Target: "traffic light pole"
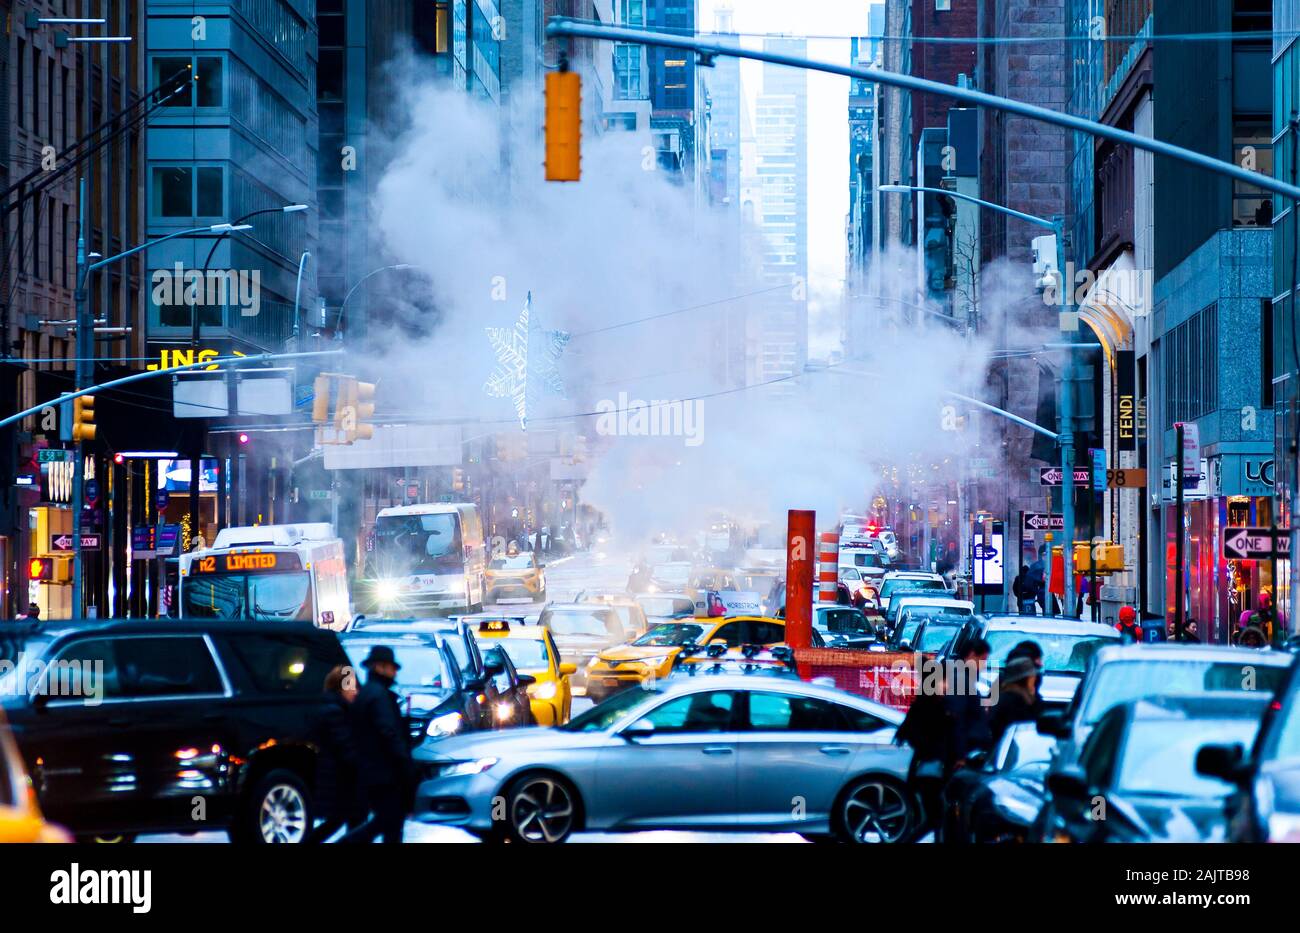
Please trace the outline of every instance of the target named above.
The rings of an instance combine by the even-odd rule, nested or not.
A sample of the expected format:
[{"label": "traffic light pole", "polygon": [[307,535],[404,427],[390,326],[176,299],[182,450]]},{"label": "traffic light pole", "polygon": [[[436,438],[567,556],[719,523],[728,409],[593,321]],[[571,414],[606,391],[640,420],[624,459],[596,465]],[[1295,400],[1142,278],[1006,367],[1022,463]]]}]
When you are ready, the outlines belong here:
[{"label": "traffic light pole", "polygon": [[[1073,547],[1075,531],[1074,488],[1074,461],[1075,455],[1073,397],[1075,374],[1075,360],[1073,350],[1067,350],[1062,370],[1062,388],[1059,406],[1060,421],[1058,442],[1060,446],[1062,472],[1063,573],[1063,614],[1071,616],[1074,605]],[[1056,216],[1053,220],[1053,232],[1056,242],[1057,272],[1060,286],[1061,320],[1063,327],[1068,313],[1075,313],[1072,284],[1065,281],[1066,265],[1064,239],[1064,219]],[[1076,343],[1077,319],[1073,328],[1064,332],[1064,340],[1070,344]]]},{"label": "traffic light pole", "polygon": [[[93,379],[94,365],[92,354],[94,349],[93,324],[88,314],[88,279],[86,238],[87,216],[87,179],[83,175],[79,180],[78,230],[76,250],[77,287],[75,292],[76,342],[75,389],[83,391]],[[72,590],[72,618],[84,617],[83,597],[84,579],[82,544],[82,521],[84,486],[84,448],[80,438],[73,437],[73,484],[72,497],[74,553]],[[71,417],[74,405],[69,404],[61,410],[60,417]]]}]

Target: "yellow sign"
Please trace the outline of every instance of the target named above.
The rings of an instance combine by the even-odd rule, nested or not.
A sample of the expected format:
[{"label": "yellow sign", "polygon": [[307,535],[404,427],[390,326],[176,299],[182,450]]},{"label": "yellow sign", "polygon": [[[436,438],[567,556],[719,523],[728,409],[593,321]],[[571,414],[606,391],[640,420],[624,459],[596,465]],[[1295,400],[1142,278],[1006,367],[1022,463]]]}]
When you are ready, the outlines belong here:
[{"label": "yellow sign", "polygon": [[[217,349],[203,348],[196,350],[192,348],[180,348],[182,349],[161,350],[159,362],[155,364],[151,363],[146,366],[146,371],[156,371],[205,362],[216,359],[222,355]],[[246,355],[237,350],[232,350],[231,355],[241,357]],[[215,364],[206,367],[207,370],[215,370],[219,367]]]}]

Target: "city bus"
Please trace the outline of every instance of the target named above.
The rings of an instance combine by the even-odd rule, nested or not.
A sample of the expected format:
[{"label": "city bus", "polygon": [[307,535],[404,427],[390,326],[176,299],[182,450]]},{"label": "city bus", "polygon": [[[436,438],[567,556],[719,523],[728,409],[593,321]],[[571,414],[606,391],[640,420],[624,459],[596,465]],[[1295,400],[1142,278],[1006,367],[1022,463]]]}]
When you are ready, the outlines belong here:
[{"label": "city bus", "polygon": [[178,612],[181,618],[215,618],[237,620],[311,621],[318,626],[342,631],[352,619],[343,545],[328,522],[227,528],[219,531],[212,547],[180,554],[180,594]]},{"label": "city bus", "polygon": [[474,612],[480,610],[484,600],[487,553],[482,525],[476,506],[468,503],[427,503],[381,509],[376,518],[373,549],[366,559],[367,610],[393,616],[416,616],[427,613]]}]

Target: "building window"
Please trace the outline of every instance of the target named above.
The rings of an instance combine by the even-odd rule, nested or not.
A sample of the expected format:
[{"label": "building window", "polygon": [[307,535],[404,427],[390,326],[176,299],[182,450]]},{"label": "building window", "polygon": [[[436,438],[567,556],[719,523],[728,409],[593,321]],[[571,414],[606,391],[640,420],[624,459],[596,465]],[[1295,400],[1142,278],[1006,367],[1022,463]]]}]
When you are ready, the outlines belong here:
[{"label": "building window", "polygon": [[1260,309],[1260,358],[1261,386],[1260,407],[1266,409],[1273,408],[1274,346],[1274,308],[1271,298],[1262,298]]},{"label": "building window", "polygon": [[619,23],[623,25],[641,26],[645,25],[644,0],[620,0],[619,7]]},{"label": "building window", "polygon": [[1193,420],[1208,414],[1218,408],[1218,357],[1217,304],[1211,304],[1169,332],[1164,341],[1165,351],[1164,368],[1166,425]]},{"label": "building window", "polygon": [[223,59],[218,56],[207,56],[183,57],[168,56],[154,58],[153,79],[155,87],[187,69],[193,69],[193,81],[189,83],[178,93],[168,98],[163,106],[185,108],[193,106],[206,107],[219,107],[223,105]]},{"label": "building window", "polygon": [[18,122],[19,126],[25,128],[27,124],[27,100],[26,85],[27,63],[27,45],[23,39],[19,38],[17,44],[18,48],[16,82],[16,103],[19,117]]},{"label": "building window", "polygon": [[[1265,175],[1272,176],[1274,168],[1269,120],[1238,120],[1233,124],[1233,156],[1235,164],[1248,166]],[[1233,227],[1271,227],[1273,209],[1272,198],[1261,189],[1245,182],[1233,180]]]},{"label": "building window", "polygon": [[615,47],[615,62],[616,98],[621,99],[638,99],[642,97],[641,76],[641,51],[639,46],[628,44],[620,44]]},{"label": "building window", "polygon": [[224,173],[221,167],[162,167],[153,169],[153,209],[156,216],[173,218],[190,217],[221,217],[224,212]]}]

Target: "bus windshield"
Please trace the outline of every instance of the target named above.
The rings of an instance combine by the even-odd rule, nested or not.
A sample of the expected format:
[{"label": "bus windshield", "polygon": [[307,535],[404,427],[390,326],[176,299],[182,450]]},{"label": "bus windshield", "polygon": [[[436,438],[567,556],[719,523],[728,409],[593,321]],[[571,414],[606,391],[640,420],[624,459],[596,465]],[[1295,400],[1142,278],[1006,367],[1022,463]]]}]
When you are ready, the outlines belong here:
[{"label": "bus windshield", "polygon": [[456,512],[380,516],[376,522],[375,558],[379,575],[388,577],[407,575],[464,572],[464,562],[460,524]]},{"label": "bus windshield", "polygon": [[233,620],[279,621],[314,621],[314,611],[310,572],[208,574],[186,577],[182,587],[182,617]]}]

